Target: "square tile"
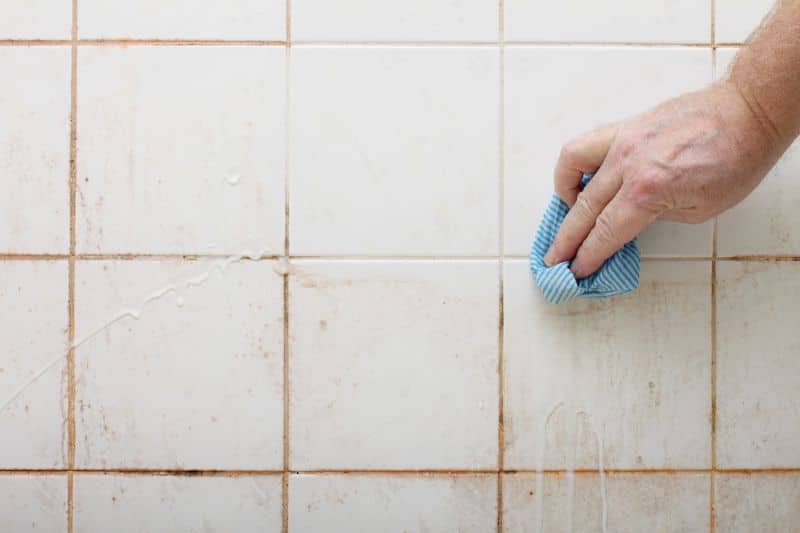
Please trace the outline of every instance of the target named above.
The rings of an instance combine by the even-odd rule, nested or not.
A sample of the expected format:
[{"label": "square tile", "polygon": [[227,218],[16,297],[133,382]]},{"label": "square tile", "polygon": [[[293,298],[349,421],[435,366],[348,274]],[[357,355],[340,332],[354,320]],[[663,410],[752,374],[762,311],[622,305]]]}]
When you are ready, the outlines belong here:
[{"label": "square tile", "polygon": [[720,262],[717,267],[717,350],[717,457],[719,466],[730,468],[800,467],[800,426],[796,423],[800,412],[800,395],[798,391],[800,335],[797,330],[797,311],[800,298],[800,265],[792,262],[768,263]]},{"label": "square tile", "polygon": [[[0,6],[0,40],[5,39],[70,39],[72,22],[72,2],[68,0],[4,0]],[[37,64],[34,60],[31,67]]]},{"label": "square tile", "polygon": [[365,2],[361,0],[292,0],[292,39],[331,41],[339,40],[394,41],[498,41],[498,2],[494,0],[385,0],[379,2]]},{"label": "square tile", "polygon": [[[5,83],[0,86],[0,114],[3,124],[0,128],[0,253],[67,253],[69,249],[69,236],[70,50],[66,47],[15,47],[0,47],[0,68],[13,83]],[[0,14],[0,28],[6,22]]]},{"label": "square tile", "polygon": [[290,397],[291,467],[301,469],[360,468],[369,469],[491,468],[497,464],[499,272],[495,261],[415,262],[385,261],[304,261],[294,263],[290,283]]},{"label": "square tile", "polygon": [[720,475],[716,476],[716,501],[717,531],[729,533],[747,533],[755,531],[762,533],[782,533],[796,530],[800,521],[800,476],[796,473],[756,474],[740,474]]},{"label": "square tile", "polygon": [[94,533],[102,531],[113,531],[123,533],[154,532],[236,531],[243,532],[281,532],[281,476],[212,476],[204,477],[116,475],[79,475],[75,482],[74,529],[76,533]]},{"label": "square tile", "polygon": [[[543,1],[539,0],[505,0],[505,36],[509,41],[601,42],[710,43],[711,29],[711,5],[709,1],[687,0],[671,0],[667,2],[656,0],[610,0],[603,2],[589,2],[582,0]],[[582,81],[593,78],[582,76]]]},{"label": "square tile", "polygon": [[14,475],[12,476],[0,476],[0,521],[3,525],[3,531],[18,533],[29,531],[53,533],[67,531],[67,480],[65,476]]},{"label": "square tile", "polygon": [[716,41],[720,43],[740,43],[745,42],[750,33],[756,29],[775,4],[775,0],[716,0],[716,6]]},{"label": "square tile", "polygon": [[66,262],[24,261],[0,262],[0,308],[7,320],[0,320],[0,436],[0,468],[51,468],[66,466],[66,365],[68,346],[68,270]]},{"label": "square tile", "polygon": [[707,474],[612,474],[605,477],[605,488],[598,474],[578,473],[571,482],[564,474],[548,474],[538,477],[534,474],[505,475],[503,484],[504,508],[504,532],[558,531],[636,533],[647,531],[653,533],[692,532],[709,531],[710,482]]},{"label": "square tile", "polygon": [[82,47],[79,53],[77,250],[89,253],[135,252],[140,253],[241,253],[244,248],[282,253],[284,237],[285,108],[284,50],[276,47]]},{"label": "square tile", "polygon": [[81,38],[193,39],[260,40],[285,40],[286,14],[286,0],[227,0],[223,2],[212,0],[171,0],[167,2],[159,0],[80,0],[79,19],[79,34]]},{"label": "square tile", "polygon": [[283,407],[283,321],[283,279],[273,271],[273,261],[211,261],[191,262],[133,261],[88,261],[76,265],[76,340],[83,342],[76,350],[77,397],[77,465],[96,468],[270,469],[282,467]]},{"label": "square tile", "polygon": [[[742,203],[719,216],[717,243],[719,256],[776,255],[800,255],[800,234],[795,229],[800,226],[800,215],[797,211],[796,207],[800,201],[800,187],[797,182],[800,171],[800,140],[791,146],[763,181]],[[719,49],[717,53],[717,73],[720,78],[725,75],[738,49]]]},{"label": "square tile", "polygon": [[579,300],[560,305],[547,304],[533,280],[526,261],[507,261],[504,285],[505,436],[506,466],[512,468],[597,468],[602,460],[606,468],[702,468],[710,465],[710,265],[705,262],[645,261],[643,265],[640,285],[635,293],[607,300]]},{"label": "square tile", "polygon": [[496,532],[496,476],[459,475],[455,476],[437,475],[420,477],[403,475],[394,476],[350,475],[295,475],[290,477],[289,522],[291,531],[342,531],[354,532],[397,531],[414,532],[441,531]]},{"label": "square tile", "polygon": [[[553,171],[562,145],[572,138],[605,122],[617,121],[646,109],[669,97],[702,87],[711,80],[712,64],[710,50],[665,48],[507,47],[505,69],[506,152],[505,157],[505,252],[511,255],[528,255],[532,238],[553,190]],[[712,224],[680,225],[668,222],[655,222],[638,240],[644,256],[710,256]]]},{"label": "square tile", "polygon": [[496,255],[498,244],[498,118],[499,55],[497,50],[480,48],[332,47],[295,47],[292,52],[291,139],[291,245],[293,253],[311,255]]}]

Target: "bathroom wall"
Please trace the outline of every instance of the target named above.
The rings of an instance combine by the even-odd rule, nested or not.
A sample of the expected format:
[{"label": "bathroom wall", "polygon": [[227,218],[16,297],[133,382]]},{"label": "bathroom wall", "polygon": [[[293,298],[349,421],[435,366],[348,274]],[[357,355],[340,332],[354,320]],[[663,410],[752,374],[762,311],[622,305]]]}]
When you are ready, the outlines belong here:
[{"label": "bathroom wall", "polygon": [[0,530],[18,532],[236,531],[781,532],[796,530],[800,517],[800,303],[800,152],[793,148],[750,199],[717,220],[691,227],[659,222],[642,235],[642,283],[637,293],[618,299],[549,306],[532,283],[526,260],[532,234],[551,191],[551,171],[562,142],[585,129],[640,111],[667,97],[704,86],[720,75],[772,2],[764,0],[380,0],[169,0],[3,0],[0,11],[0,271]]}]

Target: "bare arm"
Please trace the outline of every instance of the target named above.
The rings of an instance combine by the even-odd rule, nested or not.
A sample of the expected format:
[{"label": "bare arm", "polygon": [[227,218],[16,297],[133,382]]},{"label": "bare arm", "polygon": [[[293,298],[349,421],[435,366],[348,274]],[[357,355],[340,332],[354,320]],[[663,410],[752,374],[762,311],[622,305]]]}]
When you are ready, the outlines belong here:
[{"label": "bare arm", "polygon": [[[727,78],[702,90],[667,101],[641,114],[617,123],[606,125],[565,144],[555,170],[555,192],[572,207],[544,261],[550,265],[572,260],[571,269],[577,278],[585,277],[597,270],[604,261],[657,218],[694,223],[702,222],[737,204],[753,190],[800,132],[800,0],[782,0],[738,54]],[[596,175],[584,190],[580,191],[581,175],[592,172]]]}]

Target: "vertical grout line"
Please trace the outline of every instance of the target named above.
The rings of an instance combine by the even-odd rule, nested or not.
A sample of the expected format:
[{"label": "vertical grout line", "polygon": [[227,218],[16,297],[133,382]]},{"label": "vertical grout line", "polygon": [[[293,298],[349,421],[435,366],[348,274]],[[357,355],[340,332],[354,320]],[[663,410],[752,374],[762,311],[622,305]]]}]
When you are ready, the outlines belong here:
[{"label": "vertical grout line", "polygon": [[68,437],[67,472],[67,532],[72,533],[74,528],[74,477],[76,442],[75,404],[76,398],[75,350],[72,346],[75,338],[75,288],[76,222],[77,154],[77,52],[78,0],[72,0],[71,37],[70,74],[69,182],[69,249],[68,272],[68,342],[69,350],[67,356],[67,433]]},{"label": "vertical grout line", "polygon": [[[289,312],[289,267],[283,275],[283,459],[281,516],[282,526],[282,533],[289,533],[289,480],[290,458],[289,410],[290,406],[289,387],[289,365],[290,345]],[[290,135],[291,61],[291,0],[286,0],[285,7],[285,38],[286,42],[285,49],[284,76],[285,80],[284,113],[284,142],[285,146],[284,165],[284,254],[288,265],[290,254],[290,232],[289,228],[290,214],[290,188],[289,184],[290,164]]]},{"label": "vertical grout line", "polygon": [[497,533],[503,533],[503,478],[505,446],[504,409],[504,390],[505,386],[504,373],[504,227],[504,191],[505,119],[504,72],[505,68],[504,53],[504,0],[498,0],[498,43],[499,67],[498,130],[498,238],[499,287],[498,306],[498,447],[498,464],[496,504],[497,508]]},{"label": "vertical grout line", "polygon": [[[714,217],[712,228],[712,249],[710,289],[711,338],[710,385],[710,400],[711,404],[710,423],[711,470],[709,478],[709,523],[710,533],[716,533],[716,470],[717,466],[716,457],[716,413],[717,401],[716,397],[717,377],[717,304],[716,300],[717,270],[717,247],[718,217]],[[717,77],[716,17],[716,0],[710,0],[711,18],[710,32],[712,68],[712,83],[716,81]]]}]

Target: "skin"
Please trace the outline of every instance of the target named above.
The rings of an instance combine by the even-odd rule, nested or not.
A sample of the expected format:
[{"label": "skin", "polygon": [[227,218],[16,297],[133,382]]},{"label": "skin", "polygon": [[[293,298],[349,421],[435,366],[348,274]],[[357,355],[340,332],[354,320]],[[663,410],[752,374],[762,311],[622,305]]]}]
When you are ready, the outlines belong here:
[{"label": "skin", "polygon": [[[781,0],[738,54],[727,77],[702,90],[680,96],[621,122],[604,125],[563,145],[554,176],[556,192],[571,208],[544,260],[549,266],[571,260],[570,268],[578,279],[586,277],[601,267],[604,261],[657,218],[689,223],[701,223],[736,205],[755,188],[800,132],[800,0]],[[583,173],[596,173],[591,182],[581,192],[580,181]]]}]

